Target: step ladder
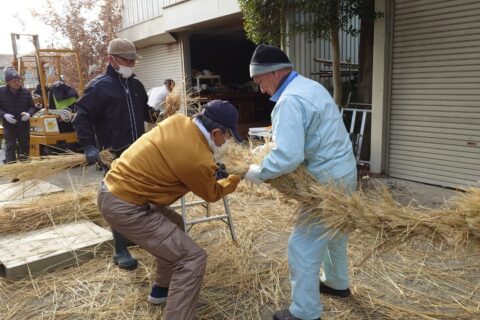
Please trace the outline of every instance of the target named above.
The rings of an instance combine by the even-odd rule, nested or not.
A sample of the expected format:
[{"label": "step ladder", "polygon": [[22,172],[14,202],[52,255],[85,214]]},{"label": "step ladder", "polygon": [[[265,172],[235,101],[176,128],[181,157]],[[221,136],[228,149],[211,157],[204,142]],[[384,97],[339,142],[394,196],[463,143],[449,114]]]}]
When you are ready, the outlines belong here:
[{"label": "step ladder", "polygon": [[[222,198],[225,212],[222,214],[212,215],[212,204],[206,201],[202,200],[198,200],[187,202],[186,197],[182,196],[180,200],[180,204],[169,206],[173,209],[180,209],[182,217],[184,222],[185,228],[185,232],[188,233],[192,227],[196,224],[217,220],[223,221],[229,228],[231,235],[233,241],[237,241],[237,237],[235,231],[228,200],[228,196]],[[204,217],[189,220],[187,218],[187,208],[195,206],[201,206],[206,209]]]},{"label": "step ladder", "polygon": [[[341,114],[343,119],[344,114],[351,113],[350,125],[346,124],[352,144],[357,163],[364,164],[368,164],[369,161],[360,159],[361,155],[362,148],[364,140],[364,135],[366,122],[369,115],[371,116],[371,109],[363,108],[364,109],[349,107],[341,108]],[[356,124],[357,115],[361,116],[360,128]],[[367,107],[372,105],[366,104],[360,104],[363,106]],[[359,103],[354,105],[360,105]]]}]

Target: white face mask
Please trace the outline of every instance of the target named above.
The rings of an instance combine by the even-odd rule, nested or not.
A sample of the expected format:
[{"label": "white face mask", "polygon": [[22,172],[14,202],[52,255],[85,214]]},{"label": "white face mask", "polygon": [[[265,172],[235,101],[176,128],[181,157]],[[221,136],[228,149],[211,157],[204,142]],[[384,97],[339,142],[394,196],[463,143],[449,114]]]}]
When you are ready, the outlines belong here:
[{"label": "white face mask", "polygon": [[128,78],[131,76],[132,76],[134,68],[133,67],[129,67],[125,66],[119,64],[115,58],[114,59],[115,61],[119,67],[120,68],[116,71],[121,74],[123,78]]}]

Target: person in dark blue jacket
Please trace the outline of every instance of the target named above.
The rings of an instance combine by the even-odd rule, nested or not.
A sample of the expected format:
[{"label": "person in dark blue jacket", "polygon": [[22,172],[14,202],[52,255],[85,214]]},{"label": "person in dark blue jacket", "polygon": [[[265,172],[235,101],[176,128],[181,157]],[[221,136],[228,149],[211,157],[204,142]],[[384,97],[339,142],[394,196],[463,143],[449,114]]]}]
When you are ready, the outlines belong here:
[{"label": "person in dark blue jacket", "polygon": [[[144,85],[133,75],[133,69],[137,60],[141,59],[133,43],[126,39],[116,38],[109,43],[107,59],[108,63],[106,72],[89,82],[86,87],[83,95],[76,103],[77,112],[72,122],[76,130],[79,143],[83,147],[88,163],[92,164],[99,161],[99,149],[109,149],[117,157],[144,133],[144,121],[155,122],[156,118],[154,109],[147,105],[148,97]],[[136,259],[131,256],[127,248],[127,240],[120,234],[112,229],[115,245],[114,262],[121,268],[130,270],[136,268],[138,264]]]},{"label": "person in dark blue jacket", "polygon": [[19,160],[28,160],[30,144],[30,124],[29,119],[38,110],[35,108],[31,94],[28,90],[22,87],[22,79],[15,69],[8,68],[5,73],[6,86],[0,87],[0,115],[4,129],[4,136],[6,143],[6,156],[5,163],[13,162],[17,160],[17,151]]}]

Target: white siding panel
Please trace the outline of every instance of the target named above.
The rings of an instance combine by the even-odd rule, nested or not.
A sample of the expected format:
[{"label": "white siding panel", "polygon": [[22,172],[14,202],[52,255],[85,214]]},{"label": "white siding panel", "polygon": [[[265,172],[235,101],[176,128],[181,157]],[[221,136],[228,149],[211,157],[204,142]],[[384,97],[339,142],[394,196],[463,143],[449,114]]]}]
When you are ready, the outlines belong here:
[{"label": "white siding panel", "polygon": [[139,54],[144,58],[138,62],[135,72],[137,78],[141,80],[147,91],[153,87],[157,86],[161,86],[166,78],[170,78],[175,79],[176,83],[181,84],[183,80],[183,70],[179,43],[173,43],[169,44],[165,44],[157,45],[146,48],[140,49]]},{"label": "white siding panel", "polygon": [[[301,33],[290,36],[287,46],[287,51],[290,59],[294,65],[295,70],[300,74],[304,76],[315,80],[321,83],[328,89],[333,89],[333,83],[331,77],[320,77],[319,71],[330,71],[331,67],[326,67],[322,64],[314,61],[315,58],[319,59],[332,60],[331,42],[324,39],[309,39],[305,34]],[[349,62],[354,64],[358,64],[359,44],[359,36],[353,36],[344,31],[340,31],[339,37],[340,47],[340,58],[341,62]],[[296,21],[303,21],[308,18],[305,14],[297,12],[292,18]],[[351,23],[356,29],[360,29],[360,19],[356,17],[352,19]],[[343,80],[347,80],[346,76]]]},{"label": "white siding panel", "polygon": [[151,19],[161,16],[163,12],[162,9],[164,1],[160,0],[122,0],[122,28],[127,28]]},{"label": "white siding panel", "polygon": [[445,0],[395,0],[391,85],[389,135],[388,172],[390,176],[450,187],[466,187],[479,184],[480,178],[480,19],[480,1],[466,0],[449,1]]}]

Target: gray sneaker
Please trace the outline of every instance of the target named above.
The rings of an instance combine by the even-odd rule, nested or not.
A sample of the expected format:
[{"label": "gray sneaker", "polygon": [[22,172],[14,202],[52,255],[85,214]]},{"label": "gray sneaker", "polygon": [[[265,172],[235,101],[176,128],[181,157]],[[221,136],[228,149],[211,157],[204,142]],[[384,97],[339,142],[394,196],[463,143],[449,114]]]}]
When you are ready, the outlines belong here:
[{"label": "gray sneaker", "polygon": [[[299,318],[298,318],[291,314],[289,310],[287,309],[284,310],[276,311],[273,316],[273,320],[303,320]],[[314,320],[321,320],[321,318],[318,318]]]}]

